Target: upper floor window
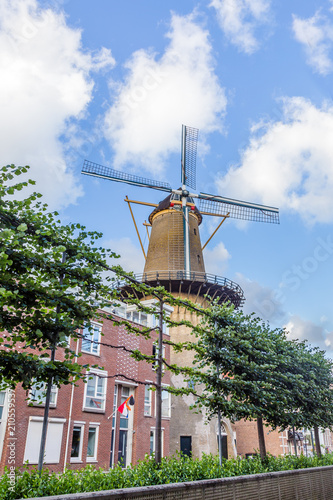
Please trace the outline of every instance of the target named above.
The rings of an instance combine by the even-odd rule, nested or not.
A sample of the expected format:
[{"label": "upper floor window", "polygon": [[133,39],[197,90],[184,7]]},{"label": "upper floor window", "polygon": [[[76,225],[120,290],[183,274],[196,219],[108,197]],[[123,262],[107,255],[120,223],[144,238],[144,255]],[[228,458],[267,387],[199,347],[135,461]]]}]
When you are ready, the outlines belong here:
[{"label": "upper floor window", "polygon": [[106,388],[106,380],[107,373],[102,371],[92,371],[87,374],[88,380],[86,384],[85,390],[84,405],[84,410],[87,410],[99,412],[105,412]]},{"label": "upper floor window", "polygon": [[[157,370],[158,365],[158,361],[159,349],[158,345],[154,344],[153,343],[152,350],[152,355],[154,356],[155,360],[153,363],[153,370]],[[162,349],[162,358],[165,359],[165,347],[163,344]],[[162,365],[162,372],[164,372],[164,362]]]},{"label": "upper floor window", "polygon": [[[151,328],[158,328],[159,325],[158,314],[148,314],[142,311],[136,309],[135,306],[128,306],[127,308],[126,319],[142,325],[147,326]],[[151,307],[158,312],[158,303],[154,300],[142,301],[142,304],[148,307]],[[168,317],[173,312],[173,308],[167,305],[164,305],[164,312]],[[169,329],[167,323],[163,319],[163,334],[169,334]]]},{"label": "upper floor window", "polygon": [[171,415],[171,396],[170,392],[166,390],[162,390],[162,417],[170,417]]},{"label": "upper floor window", "polygon": [[82,338],[82,344],[81,348],[82,352],[91,353],[89,354],[99,355],[100,349],[100,342],[102,327],[101,325],[93,323],[90,328],[86,327],[83,329]]},{"label": "upper floor window", "polygon": [[151,416],[152,400],[152,395],[151,386],[147,384],[145,386],[145,391],[144,410],[144,415],[147,416]]},{"label": "upper floor window", "polygon": [[127,320],[140,324],[144,326],[148,326],[148,315],[142,311],[138,311],[134,309],[129,308],[127,309],[126,318]]},{"label": "upper floor window", "polygon": [[[46,395],[47,389],[47,384],[44,382],[34,382],[30,391],[29,402],[36,406],[45,406]],[[50,407],[56,407],[58,390],[57,386],[52,385],[51,391],[50,402]]]}]

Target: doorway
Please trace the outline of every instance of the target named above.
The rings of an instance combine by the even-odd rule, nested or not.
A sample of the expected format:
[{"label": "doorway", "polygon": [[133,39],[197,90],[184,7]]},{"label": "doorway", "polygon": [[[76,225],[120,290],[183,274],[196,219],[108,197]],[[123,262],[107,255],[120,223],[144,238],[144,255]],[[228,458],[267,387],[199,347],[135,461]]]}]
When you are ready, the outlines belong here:
[{"label": "doorway", "polygon": [[180,436],[180,450],[181,454],[191,457],[192,455],[192,436]]}]

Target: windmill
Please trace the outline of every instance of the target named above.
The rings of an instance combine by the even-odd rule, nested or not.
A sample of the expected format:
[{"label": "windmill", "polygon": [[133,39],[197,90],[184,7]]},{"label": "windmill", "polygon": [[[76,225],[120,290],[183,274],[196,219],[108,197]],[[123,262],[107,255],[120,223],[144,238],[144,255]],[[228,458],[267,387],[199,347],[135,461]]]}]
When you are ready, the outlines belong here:
[{"label": "windmill", "polygon": [[[152,228],[147,257],[144,251],[140,236],[132,213],[132,215],[140,242],[146,261],[144,276],[140,276],[146,281],[153,282],[169,281],[169,289],[174,291],[178,283],[182,284],[187,283],[190,292],[202,295],[202,288],[209,284],[209,290],[222,300],[231,300],[237,307],[245,300],[240,286],[225,278],[213,277],[205,273],[202,255],[202,251],[224,221],[228,218],[232,218],[270,223],[279,223],[279,212],[277,208],[227,198],[216,195],[201,192],[197,194],[191,191],[196,189],[196,161],[198,134],[198,129],[182,125],[181,145],[181,188],[173,189],[170,184],[141,177],[123,172],[85,160],[82,171],[83,174],[132,185],[163,191],[169,194],[159,205],[126,199],[130,206],[130,202],[151,206],[155,208],[148,219]],[[202,219],[202,215],[217,216],[222,218],[221,222],[202,248],[198,228]],[[165,246],[158,244],[167,234],[172,261],[165,262]],[[179,259],[175,262],[174,256],[177,251],[183,261]],[[175,225],[175,234],[171,236],[171,228]],[[196,206],[194,200],[199,200],[199,211]],[[156,215],[161,215],[165,216],[164,220]],[[180,220],[182,224],[182,231],[180,227]]]}]

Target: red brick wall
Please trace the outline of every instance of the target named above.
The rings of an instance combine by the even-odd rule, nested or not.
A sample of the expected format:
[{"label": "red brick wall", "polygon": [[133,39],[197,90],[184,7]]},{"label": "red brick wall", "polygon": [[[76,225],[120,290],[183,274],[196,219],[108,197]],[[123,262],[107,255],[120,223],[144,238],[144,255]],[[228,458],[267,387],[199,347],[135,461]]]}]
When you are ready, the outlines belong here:
[{"label": "red brick wall", "polygon": [[[108,419],[113,411],[113,404],[115,380],[123,381],[126,386],[126,380],[123,375],[138,382],[134,392],[135,404],[132,409],[134,416],[132,462],[143,459],[145,454],[149,453],[150,443],[150,429],[155,426],[154,393],[152,399],[152,417],[144,417],[144,398],[145,388],[144,383],[148,381],[155,382],[156,375],[152,365],[144,361],[136,362],[126,351],[101,345],[99,356],[83,352],[79,359],[80,364],[98,365],[98,368],[106,370],[109,378],[107,379],[105,412],[88,411],[83,409],[85,385],[81,380],[73,390],[71,385],[63,386],[58,390],[57,403],[55,408],[50,408],[49,417],[66,419],[63,429],[60,464],[47,464],[48,469],[58,472],[63,471],[70,409],[71,394],[74,389],[67,456],[67,466],[74,469],[86,466],[86,457],[89,423],[99,423],[99,431],[97,461],[93,464],[99,467],[109,467],[111,443],[112,418]],[[44,416],[44,407],[28,406],[26,392],[18,385],[15,395],[16,427],[15,431],[16,443],[16,467],[22,467],[27,434],[30,416]],[[115,326],[111,320],[103,319],[102,335],[101,342],[115,346],[124,346],[129,349],[137,349],[146,354],[152,355],[152,343],[158,337],[154,331],[149,339],[127,333],[124,326]],[[70,457],[73,427],[75,421],[85,422],[83,441],[82,463],[70,463]],[[0,465],[1,471],[8,464],[9,450],[7,445],[10,436],[6,433]],[[164,430],[164,453],[168,454],[169,428],[169,419],[163,419],[162,426]],[[163,378],[163,383],[169,384],[171,376],[166,372]],[[63,352],[60,348],[56,354],[56,359],[63,359]],[[169,360],[169,348],[166,347],[166,359]],[[72,339],[71,347],[75,349],[75,343]],[[79,352],[81,352],[81,340],[79,340]],[[117,411],[118,427],[120,415]]]}]

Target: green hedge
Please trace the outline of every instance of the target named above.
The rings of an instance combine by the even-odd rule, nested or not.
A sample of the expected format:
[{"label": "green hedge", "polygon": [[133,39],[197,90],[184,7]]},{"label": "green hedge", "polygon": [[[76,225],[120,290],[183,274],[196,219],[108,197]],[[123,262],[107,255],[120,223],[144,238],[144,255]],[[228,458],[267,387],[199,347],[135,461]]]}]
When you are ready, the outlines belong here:
[{"label": "green hedge", "polygon": [[276,471],[306,468],[333,464],[333,454],[327,454],[320,457],[306,457],[302,455],[297,458],[293,455],[277,458],[269,456],[263,462],[258,455],[251,459],[234,459],[224,460],[220,468],[218,458],[211,455],[204,455],[202,459],[190,459],[186,457],[170,457],[164,458],[160,466],[156,465],[155,461],[148,457],[134,466],[123,469],[119,466],[111,470],[95,469],[91,466],[78,470],[68,470],[60,475],[44,469],[41,477],[36,470],[16,471],[15,486],[7,470],[0,480],[0,496],[1,500],[7,500],[93,491],[181,482],[227,477]]}]

